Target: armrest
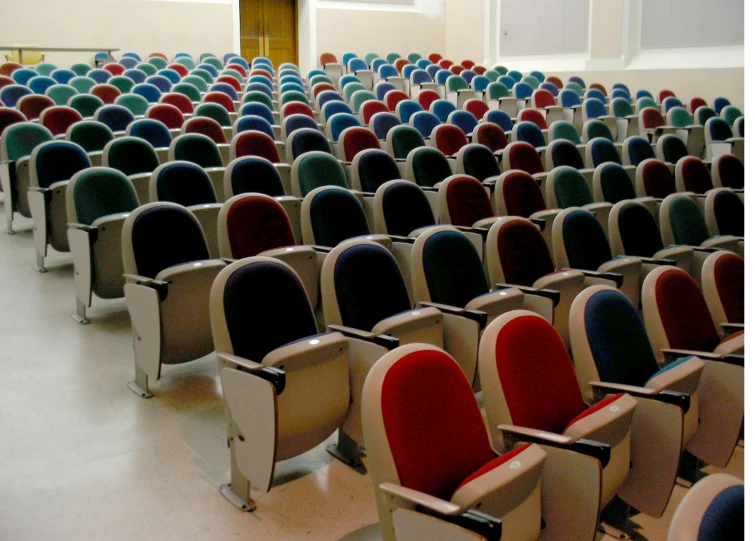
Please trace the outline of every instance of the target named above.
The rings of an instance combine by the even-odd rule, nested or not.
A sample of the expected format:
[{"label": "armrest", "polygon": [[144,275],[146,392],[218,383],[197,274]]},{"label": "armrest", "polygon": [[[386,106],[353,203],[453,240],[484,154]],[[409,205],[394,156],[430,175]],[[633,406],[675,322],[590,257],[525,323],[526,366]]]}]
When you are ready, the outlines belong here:
[{"label": "armrest", "polygon": [[168,293],[169,282],[160,280],[153,279],[137,275],[125,273],[124,277],[127,283],[145,286],[157,290],[161,301],[164,301]]},{"label": "armrest", "polygon": [[623,275],[619,274],[620,273],[606,272],[601,273],[599,272],[580,269],[560,269],[565,271],[568,270],[578,270],[583,273],[586,277],[599,278],[613,281],[617,284],[617,288],[621,286],[623,282]]},{"label": "armrest", "polygon": [[319,253],[328,254],[332,249],[333,248],[325,246],[317,245],[310,245],[315,251]]},{"label": "armrest", "polygon": [[442,313],[446,313],[464,317],[477,322],[480,328],[480,329],[484,328],[487,322],[487,314],[481,311],[475,310],[469,310],[439,303],[428,302],[419,302],[419,305],[423,307],[430,307],[438,309]]},{"label": "armrest", "polygon": [[380,485],[380,489],[390,497],[401,500],[401,507],[416,508],[420,512],[458,526],[466,530],[478,534],[488,541],[499,541],[502,534],[502,527],[500,519],[488,515],[479,511],[465,508],[427,494],[391,483],[386,482]]},{"label": "armrest", "polygon": [[602,466],[606,467],[610,461],[611,451],[610,445],[587,439],[574,440],[570,437],[558,434],[517,426],[503,424],[498,426],[504,435],[519,441],[531,442],[540,444],[569,450],[596,458],[600,461]]},{"label": "armrest", "polygon": [[397,338],[386,335],[380,335],[351,327],[339,325],[328,325],[329,331],[339,332],[348,338],[355,338],[371,342],[390,350],[394,349],[400,345]]},{"label": "armrest", "polygon": [[547,225],[547,221],[545,219],[537,218],[531,218],[530,216],[529,221],[538,226],[541,232],[544,231]]},{"label": "armrest", "polygon": [[260,364],[232,354],[218,352],[217,355],[219,360],[230,367],[231,366],[240,371],[257,376],[273,384],[277,395],[281,394],[285,388],[286,376],[284,371],[275,367],[266,367]]},{"label": "armrest", "polygon": [[414,243],[416,239],[414,238],[402,236],[394,235],[388,235],[392,242],[399,242],[403,243],[412,244]]},{"label": "armrest", "polygon": [[29,186],[26,190],[40,193],[45,194],[51,191],[49,188],[44,188],[36,186]]},{"label": "armrest", "polygon": [[708,352],[704,352],[700,351],[668,348],[661,348],[661,352],[663,353],[665,358],[671,361],[675,360],[681,357],[692,356],[696,356],[704,360],[725,362],[725,363],[744,367],[744,356],[737,354],[724,355]]},{"label": "armrest", "polygon": [[532,287],[502,283],[497,283],[496,287],[500,289],[511,288],[515,288],[520,290],[526,294],[535,295],[547,298],[553,302],[553,306],[555,307],[559,304],[560,298],[560,292],[555,290],[545,289],[537,289]]},{"label": "armrest", "polygon": [[460,226],[454,225],[454,227],[460,231],[467,232],[475,233],[481,235],[485,241],[489,230],[484,228],[479,228],[464,226]]},{"label": "armrest", "polygon": [[660,390],[642,387],[606,382],[594,381],[590,381],[589,384],[594,390],[601,394],[609,394],[613,392],[620,393],[625,393],[634,396],[652,399],[679,406],[685,414],[690,408],[690,394],[674,391]]},{"label": "armrest", "polygon": [[647,257],[634,256],[632,257],[637,257],[645,264],[657,265],[661,265],[676,266],[676,261],[670,259],[666,259],[660,258],[656,259]]},{"label": "armrest", "polygon": [[440,189],[433,186],[433,187],[424,186],[420,186],[420,189],[426,192],[436,192],[436,194],[439,190]]},{"label": "armrest", "polygon": [[736,323],[721,323],[720,325],[724,332],[728,335],[741,331],[745,330],[744,324]]}]

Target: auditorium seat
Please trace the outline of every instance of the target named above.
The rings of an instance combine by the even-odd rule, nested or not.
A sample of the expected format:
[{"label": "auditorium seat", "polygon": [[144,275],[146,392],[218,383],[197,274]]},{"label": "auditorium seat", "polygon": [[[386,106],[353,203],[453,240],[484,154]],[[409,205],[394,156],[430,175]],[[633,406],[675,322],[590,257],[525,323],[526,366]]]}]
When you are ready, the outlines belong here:
[{"label": "auditorium seat", "polygon": [[[122,94],[116,98],[114,104],[128,109],[134,117],[142,117],[146,112],[149,107],[149,102],[143,97],[136,94],[129,93],[127,94]],[[122,130],[113,130],[117,132]]]},{"label": "auditorium seat", "polygon": [[745,179],[743,163],[735,156],[731,154],[719,155],[713,158],[711,166],[711,174],[714,187],[725,187],[740,190],[744,189]]},{"label": "auditorium seat", "polygon": [[695,247],[727,249],[737,252],[743,251],[739,238],[731,235],[713,235],[708,229],[704,215],[697,202],[693,199],[694,195],[683,193],[675,193],[664,198],[660,208],[659,220],[662,239],[665,245],[686,245]]},{"label": "auditorium seat", "polygon": [[104,167],[115,169],[127,175],[135,188],[139,201],[145,203],[149,200],[149,180],[152,173],[159,165],[159,160],[156,152],[150,143],[141,138],[129,136],[123,136],[110,141],[103,150],[103,156],[102,163]]},{"label": "auditorium seat", "polygon": [[32,94],[21,96],[15,106],[29,121],[38,120],[42,112],[46,109],[55,106],[55,102],[47,96]]},{"label": "auditorium seat", "polygon": [[713,236],[731,235],[731,236],[743,238],[745,230],[745,215],[744,204],[736,192],[729,188],[716,188],[708,191],[705,197],[704,210],[707,228]]},{"label": "auditorium seat", "polygon": [[291,194],[299,198],[305,197],[314,190],[323,186],[336,186],[344,188],[349,188],[347,177],[341,164],[336,158],[329,153],[318,151],[314,151],[300,156],[294,161],[291,167]]},{"label": "auditorium seat", "polygon": [[717,117],[711,117],[705,122],[704,129],[705,144],[706,146],[705,153],[707,158],[710,159],[717,155],[724,154],[735,154],[744,164],[744,138],[737,138],[733,137],[732,130],[724,119]]},{"label": "auditorium seat", "polygon": [[54,101],[56,105],[67,105],[70,98],[80,93],[74,88],[66,84],[57,84],[50,87],[46,90],[46,95]]},{"label": "auditorium seat", "polygon": [[324,152],[332,155],[331,145],[321,131],[309,128],[301,128],[296,130],[288,136],[285,147],[285,157],[287,163],[292,164],[301,155],[311,152]]},{"label": "auditorium seat", "polygon": [[42,111],[39,118],[39,123],[46,128],[57,138],[63,138],[69,127],[75,123],[83,120],[82,116],[73,108],[65,106],[53,106]]},{"label": "auditorium seat", "polygon": [[431,188],[453,174],[448,161],[442,152],[432,147],[426,146],[416,148],[409,153],[406,160],[406,168],[405,172],[407,179],[424,188]]}]

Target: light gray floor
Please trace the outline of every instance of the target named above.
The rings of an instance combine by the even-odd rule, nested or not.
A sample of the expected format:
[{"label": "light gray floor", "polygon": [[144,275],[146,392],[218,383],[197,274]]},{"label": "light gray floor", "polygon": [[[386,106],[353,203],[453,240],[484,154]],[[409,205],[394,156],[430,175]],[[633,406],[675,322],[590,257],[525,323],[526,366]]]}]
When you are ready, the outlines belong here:
[{"label": "light gray floor", "polygon": [[[253,494],[259,507],[255,513],[240,513],[218,494],[217,487],[228,478],[228,455],[216,363],[212,357],[164,370],[164,378],[152,387],[155,397],[147,401],[134,396],[125,385],[133,375],[130,326],[125,301],[95,301],[90,313],[91,325],[81,327],[68,316],[75,306],[70,255],[53,253],[47,274],[38,274],[30,268],[34,258],[30,221],[19,221],[17,235],[9,236],[0,230],[0,346],[3,378],[0,393],[0,540],[88,541],[149,540],[173,541],[253,539],[257,541],[291,539],[356,541],[378,539],[376,511],[369,476],[361,475],[332,459],[322,446],[298,458],[278,465],[274,490],[267,494]],[[639,515],[635,520],[641,526],[639,539],[663,541],[672,514],[685,490],[677,486],[666,514],[659,520]],[[745,453],[739,448],[726,471],[743,477]]]}]

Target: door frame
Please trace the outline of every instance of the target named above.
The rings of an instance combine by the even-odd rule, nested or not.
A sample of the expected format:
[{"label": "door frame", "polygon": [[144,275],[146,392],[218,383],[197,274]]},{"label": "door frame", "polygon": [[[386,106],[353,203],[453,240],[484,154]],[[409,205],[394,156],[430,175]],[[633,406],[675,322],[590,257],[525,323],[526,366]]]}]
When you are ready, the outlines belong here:
[{"label": "door frame", "polygon": [[[317,0],[296,0],[297,32],[298,64],[302,72],[306,74],[310,70],[317,67]],[[231,0],[232,16],[233,52],[240,54],[240,0]]]}]

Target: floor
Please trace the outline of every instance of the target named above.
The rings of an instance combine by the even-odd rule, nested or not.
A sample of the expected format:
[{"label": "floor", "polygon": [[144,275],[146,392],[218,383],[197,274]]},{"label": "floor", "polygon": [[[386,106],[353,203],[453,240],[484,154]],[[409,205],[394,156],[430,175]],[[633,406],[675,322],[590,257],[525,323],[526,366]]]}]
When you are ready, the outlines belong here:
[{"label": "floor", "polygon": [[[130,326],[125,301],[96,299],[90,313],[91,325],[80,326],[67,315],[75,308],[70,254],[51,254],[47,274],[38,274],[30,268],[34,257],[30,220],[20,220],[14,237],[0,232],[0,339],[5,387],[0,392],[0,530],[0,541],[38,540],[179,540],[183,541],[253,539],[257,541],[291,539],[358,541],[380,539],[370,479],[333,460],[322,446],[278,466],[273,490],[266,494],[253,494],[259,508],[253,513],[241,513],[218,494],[218,486],[228,479],[229,461],[216,363],[211,356],[182,366],[168,368],[166,376],[152,387],[155,397],[144,401],[130,392],[125,383],[134,376]],[[637,539],[663,541],[671,516],[686,489],[677,486],[663,518],[634,517],[639,528]],[[743,477],[745,452],[739,447],[726,471]]]}]

